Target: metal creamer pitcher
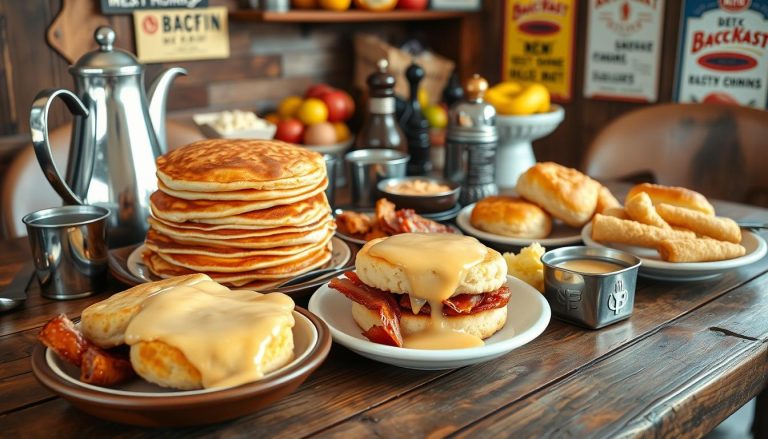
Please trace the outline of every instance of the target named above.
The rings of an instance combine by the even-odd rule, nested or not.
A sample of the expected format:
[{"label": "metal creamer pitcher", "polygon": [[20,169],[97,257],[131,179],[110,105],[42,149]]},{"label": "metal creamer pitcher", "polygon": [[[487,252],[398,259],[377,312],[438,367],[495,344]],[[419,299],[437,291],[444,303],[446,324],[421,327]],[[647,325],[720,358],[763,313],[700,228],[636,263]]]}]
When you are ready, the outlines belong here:
[{"label": "metal creamer pitcher", "polygon": [[[103,206],[111,210],[108,226],[109,247],[116,247],[143,241],[147,230],[147,218],[150,214],[149,196],[157,188],[155,158],[166,152],[165,111],[167,94],[170,84],[177,75],[187,73],[183,68],[172,68],[165,71],[151,85],[148,99],[144,87],[144,66],[130,53],[113,47],[115,33],[110,27],[99,27],[93,35],[100,48],[82,56],[69,70],[74,78],[75,94],[65,89],[47,89],[40,92],[33,101],[30,119],[32,141],[37,158],[47,179],[66,204],[87,204]],[[48,135],[48,110],[56,97],[63,100],[71,112],[75,115],[66,178],[62,177],[53,160]]]}]

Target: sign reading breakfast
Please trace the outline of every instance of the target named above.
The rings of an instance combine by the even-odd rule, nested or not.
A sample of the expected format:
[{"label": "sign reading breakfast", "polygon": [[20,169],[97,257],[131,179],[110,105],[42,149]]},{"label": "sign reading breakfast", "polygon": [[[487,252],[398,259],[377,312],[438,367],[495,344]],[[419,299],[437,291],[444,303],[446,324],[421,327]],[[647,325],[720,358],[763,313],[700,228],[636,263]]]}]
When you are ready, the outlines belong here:
[{"label": "sign reading breakfast", "polygon": [[504,32],[502,70],[502,81],[518,81],[526,83],[540,83],[547,87],[554,100],[561,101],[570,101],[572,92],[572,70],[573,64],[574,22],[576,11],[576,0],[506,0],[504,11]]},{"label": "sign reading breakfast", "polygon": [[229,54],[228,17],[226,7],[213,7],[202,9],[175,9],[136,11],[133,14],[136,42],[137,56],[141,62],[162,62],[188,60],[213,59],[227,58]]},{"label": "sign reading breakfast", "polygon": [[208,0],[101,0],[101,10],[104,15],[119,14],[128,14],[135,10],[148,9],[194,8],[208,7]]},{"label": "sign reading breakfast", "polygon": [[768,5],[768,0],[686,0],[683,5],[675,97],[678,102],[730,103],[765,109],[768,99]]},{"label": "sign reading breakfast", "polygon": [[586,97],[643,102],[655,102],[657,98],[664,0],[588,0],[588,31],[584,93]]}]

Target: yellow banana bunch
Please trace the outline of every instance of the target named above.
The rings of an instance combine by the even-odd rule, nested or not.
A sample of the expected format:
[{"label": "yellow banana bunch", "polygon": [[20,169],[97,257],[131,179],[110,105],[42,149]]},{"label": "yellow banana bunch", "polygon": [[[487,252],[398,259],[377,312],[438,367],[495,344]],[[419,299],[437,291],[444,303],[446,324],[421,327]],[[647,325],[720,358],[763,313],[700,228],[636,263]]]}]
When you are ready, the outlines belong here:
[{"label": "yellow banana bunch", "polygon": [[498,114],[503,115],[527,115],[544,112],[548,112],[550,108],[550,96],[548,90],[542,85],[537,83],[525,84],[514,81],[507,81],[498,84],[488,90],[485,95],[485,100],[489,103],[494,106]]}]

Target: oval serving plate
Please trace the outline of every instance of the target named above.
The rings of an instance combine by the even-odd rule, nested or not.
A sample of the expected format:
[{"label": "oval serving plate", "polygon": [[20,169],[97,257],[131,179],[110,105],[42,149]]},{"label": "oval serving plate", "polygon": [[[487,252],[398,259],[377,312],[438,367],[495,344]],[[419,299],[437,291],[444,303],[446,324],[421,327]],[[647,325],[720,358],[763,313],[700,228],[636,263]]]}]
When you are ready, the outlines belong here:
[{"label": "oval serving plate", "polygon": [[742,229],[742,238],[741,245],[745,247],[747,253],[742,257],[720,261],[687,263],[676,263],[663,261],[655,249],[612,243],[608,245],[597,242],[591,238],[592,226],[591,222],[582,228],[581,236],[586,245],[594,247],[606,247],[621,250],[633,254],[642,260],[639,275],[645,277],[659,280],[672,281],[692,281],[713,278],[721,275],[728,271],[756,262],[766,255],[768,248],[764,239],[758,235],[750,231]]},{"label": "oval serving plate", "polygon": [[437,370],[461,367],[487,361],[501,356],[535,339],[546,329],[551,317],[550,307],[542,294],[521,280],[508,275],[506,284],[512,293],[508,305],[507,322],[501,330],[486,340],[484,346],[464,349],[436,350],[408,349],[373,343],[362,335],[362,331],[352,318],[351,310],[353,302],[341,293],[331,289],[326,284],[317,290],[310,299],[308,308],[325,321],[329,328],[334,341],[365,357],[381,362],[401,367],[425,370]]},{"label": "oval serving plate", "polygon": [[[142,253],[147,248],[143,245],[138,245],[131,249],[129,248],[115,249],[110,251],[109,259],[108,259],[110,270],[117,279],[127,284],[132,285],[160,280],[160,278],[151,273],[142,260]],[[330,261],[317,269],[317,271],[329,268],[337,268],[344,267],[350,260],[352,256],[352,250],[347,242],[337,237],[332,237],[332,253]],[[318,286],[324,282],[320,281],[316,284],[307,283],[307,288]],[[305,293],[305,289],[288,295],[300,295]]]},{"label": "oval serving plate", "polygon": [[294,314],[296,324],[293,329],[295,359],[287,365],[266,375],[263,379],[234,387],[184,391],[161,388],[138,378],[115,388],[106,388],[83,383],[78,380],[79,369],[62,361],[48,349],[41,345],[36,346],[32,356],[32,372],[41,384],[68,401],[82,411],[107,420],[128,424],[153,427],[171,427],[208,424],[235,418],[251,413],[270,404],[292,392],[324,361],[330,351],[331,339],[329,330],[322,320],[303,308],[296,307]]},{"label": "oval serving plate", "polygon": [[462,209],[456,219],[457,225],[466,233],[490,244],[495,248],[500,248],[506,250],[524,247],[536,242],[546,247],[557,247],[581,243],[581,237],[579,229],[573,228],[554,219],[552,230],[548,237],[539,239],[510,237],[495,234],[483,231],[476,228],[471,224],[470,219],[475,204],[470,204]]}]

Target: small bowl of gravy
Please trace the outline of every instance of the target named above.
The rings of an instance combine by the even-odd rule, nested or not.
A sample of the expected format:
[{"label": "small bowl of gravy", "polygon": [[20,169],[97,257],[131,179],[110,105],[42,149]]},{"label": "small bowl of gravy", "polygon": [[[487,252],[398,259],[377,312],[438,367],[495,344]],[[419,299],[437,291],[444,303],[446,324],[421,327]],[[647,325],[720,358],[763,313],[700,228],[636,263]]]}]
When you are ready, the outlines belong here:
[{"label": "small bowl of gravy", "polygon": [[446,211],[455,207],[459,197],[460,185],[443,179],[423,176],[413,176],[415,177],[392,178],[381,180],[377,186],[378,191],[386,198],[394,203],[398,209],[413,209],[418,213],[434,213]]},{"label": "small bowl of gravy", "polygon": [[581,246],[574,246],[555,249],[544,254],[541,259],[544,266],[545,295],[551,307],[553,315],[559,319],[581,326],[593,329],[597,329],[630,317],[633,308],[637,276],[641,261],[636,256],[619,250]]}]

